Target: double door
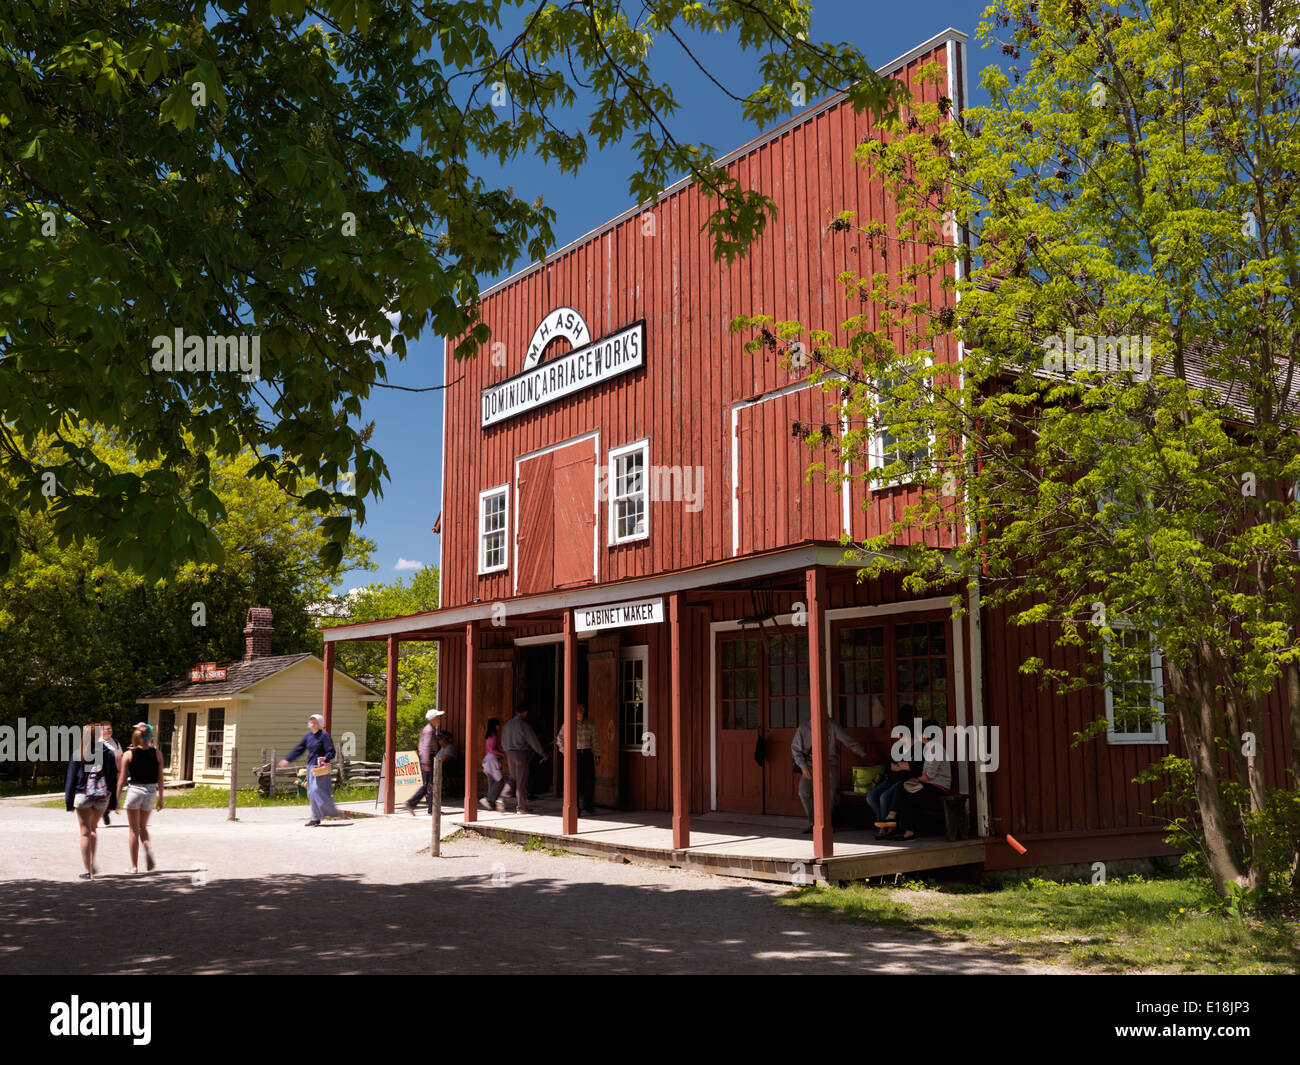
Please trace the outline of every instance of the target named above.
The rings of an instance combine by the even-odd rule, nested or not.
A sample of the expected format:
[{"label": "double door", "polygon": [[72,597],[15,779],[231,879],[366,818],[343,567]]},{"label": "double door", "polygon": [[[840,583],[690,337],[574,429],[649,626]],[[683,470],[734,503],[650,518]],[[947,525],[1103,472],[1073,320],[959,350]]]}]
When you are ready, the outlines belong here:
[{"label": "double door", "polygon": [[803,813],[798,794],[798,779],[790,748],[798,725],[807,720],[810,712],[807,630],[771,630],[720,635],[718,651],[718,809],[731,811],[796,815]]}]

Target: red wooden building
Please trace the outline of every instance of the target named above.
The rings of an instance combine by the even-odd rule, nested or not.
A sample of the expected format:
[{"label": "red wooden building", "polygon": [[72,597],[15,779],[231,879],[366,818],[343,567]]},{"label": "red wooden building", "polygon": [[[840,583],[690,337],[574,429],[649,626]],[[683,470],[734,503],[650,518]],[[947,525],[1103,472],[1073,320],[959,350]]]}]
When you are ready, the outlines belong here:
[{"label": "red wooden building", "polygon": [[[842,560],[839,536],[871,536],[909,496],[908,485],[874,489],[874,506],[864,508],[864,481],[804,477],[811,458],[802,431],[835,421],[827,395],[769,350],[748,356],[727,325],[736,314],[764,313],[834,330],[847,314],[837,274],[884,269],[882,245],[832,239],[827,223],[845,207],[888,223],[893,207],[852,157],[871,121],[834,96],[720,160],[742,184],[772,196],[780,213],[748,255],[731,268],[714,261],[704,224],[710,207],[705,193],[686,181],[667,190],[652,208],[630,210],[483,294],[481,314],[493,333],[492,356],[457,364],[447,355],[443,455],[441,603],[434,613],[325,630],[327,663],[338,639],[387,639],[391,662],[400,640],[440,640],[440,703],[468,735],[466,818],[473,821],[484,722],[526,705],[544,741],[579,701],[587,705],[607,754],[598,767],[598,805],[672,812],[674,848],[688,845],[691,815],[713,810],[801,814],[789,745],[797,725],[818,706],[880,753],[903,704],[944,724],[999,727],[1000,766],[987,774],[970,760],[954,766],[990,866],[1102,860],[1163,852],[1147,788],[1129,783],[1139,767],[1165,755],[1176,737],[1118,732],[1077,749],[1070,736],[1101,711],[1101,702],[1056,699],[1017,674],[1021,655],[1048,652],[1046,634],[1014,630],[969,595],[970,612],[955,619],[947,597],[912,600],[897,582],[860,583]],[[958,115],[966,99],[966,35],[949,29],[882,69],[928,101],[946,94]],[[825,791],[816,796],[815,855],[833,852]],[[564,831],[576,828],[575,786],[567,768]],[[947,72],[946,88],[919,79],[921,67],[938,62]],[[823,758],[821,716],[814,714],[814,759]],[[1030,849],[1023,858],[1000,840],[1009,832]],[[848,786],[853,758],[841,758],[841,786]]]}]

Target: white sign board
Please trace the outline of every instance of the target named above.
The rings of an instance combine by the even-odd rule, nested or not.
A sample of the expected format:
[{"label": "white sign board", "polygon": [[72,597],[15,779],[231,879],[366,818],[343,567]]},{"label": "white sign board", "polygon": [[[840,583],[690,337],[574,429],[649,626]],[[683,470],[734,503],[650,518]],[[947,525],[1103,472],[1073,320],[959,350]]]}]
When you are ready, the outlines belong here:
[{"label": "white sign board", "polygon": [[664,620],[663,603],[662,597],[579,608],[574,609],[576,632],[590,632],[646,624],[658,624]]},{"label": "white sign board", "polygon": [[643,367],[645,354],[643,320],[588,345],[537,365],[513,377],[484,389],[481,394],[481,428],[498,423],[566,396],[600,384],[619,375]]}]

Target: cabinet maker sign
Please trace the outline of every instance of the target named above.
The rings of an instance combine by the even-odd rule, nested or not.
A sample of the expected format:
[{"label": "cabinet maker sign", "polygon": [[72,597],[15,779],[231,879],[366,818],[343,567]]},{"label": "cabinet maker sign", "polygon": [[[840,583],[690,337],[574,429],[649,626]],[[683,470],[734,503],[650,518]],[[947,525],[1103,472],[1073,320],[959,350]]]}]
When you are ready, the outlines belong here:
[{"label": "cabinet maker sign", "polygon": [[[574,309],[565,307],[552,312],[545,317],[533,336],[523,372],[487,388],[481,393],[481,427],[485,428],[640,367],[644,365],[644,319],[640,320],[612,334],[581,346],[591,336],[582,317]],[[540,353],[555,337],[566,337],[575,347],[566,354],[539,364]]]}]

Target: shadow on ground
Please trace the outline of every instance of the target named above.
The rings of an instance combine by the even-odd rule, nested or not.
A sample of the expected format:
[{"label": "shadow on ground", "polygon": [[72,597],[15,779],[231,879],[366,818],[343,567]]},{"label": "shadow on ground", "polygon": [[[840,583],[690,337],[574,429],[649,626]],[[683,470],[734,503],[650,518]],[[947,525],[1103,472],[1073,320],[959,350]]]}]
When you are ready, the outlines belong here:
[{"label": "shadow on ground", "polygon": [[0,896],[0,970],[10,974],[174,973],[729,972],[996,972],[1017,969],[1016,961],[952,948],[926,936],[860,927],[776,907],[771,893],[738,886],[727,890],[670,890],[657,886],[578,882],[532,877],[495,886],[487,875],[444,876],[420,884],[382,884],[343,874],[281,875],[194,884],[192,871],[162,870],[148,877],[102,877],[93,882],[7,881]]}]

